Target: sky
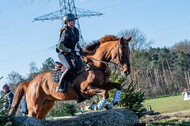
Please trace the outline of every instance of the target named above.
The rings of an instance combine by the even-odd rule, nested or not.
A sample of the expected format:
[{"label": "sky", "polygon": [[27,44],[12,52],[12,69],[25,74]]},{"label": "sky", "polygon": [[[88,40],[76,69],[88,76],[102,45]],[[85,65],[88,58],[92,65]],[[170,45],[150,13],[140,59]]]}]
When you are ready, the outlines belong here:
[{"label": "sky", "polygon": [[[147,38],[147,41],[151,40],[155,42],[150,46],[155,47],[170,47],[182,40],[186,39],[190,40],[190,0],[75,0],[75,7],[103,13],[103,15],[98,17],[97,16],[86,18],[88,17],[80,18],[79,20],[80,26],[84,40],[88,43],[94,40],[97,40],[106,35],[117,35],[120,31],[128,29],[136,28],[143,32]],[[8,75],[13,71],[17,72],[26,78],[30,71],[29,63],[34,62],[39,69],[47,58],[52,57],[54,61],[58,61],[57,54],[53,47],[58,43],[59,37],[59,31],[62,26],[61,20],[49,21],[37,21],[33,22],[34,18],[45,15],[49,13],[54,12],[60,9],[59,0],[0,0],[0,77],[4,77],[0,81],[0,89],[2,89],[2,85],[7,82]]]}]

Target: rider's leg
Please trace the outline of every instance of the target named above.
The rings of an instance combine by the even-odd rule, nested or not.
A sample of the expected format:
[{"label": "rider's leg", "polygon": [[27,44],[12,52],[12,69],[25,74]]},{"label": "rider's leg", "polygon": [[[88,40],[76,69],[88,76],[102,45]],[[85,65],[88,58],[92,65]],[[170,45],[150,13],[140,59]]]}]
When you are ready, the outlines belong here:
[{"label": "rider's leg", "polygon": [[69,58],[68,57],[70,56],[66,56],[60,53],[58,53],[58,56],[60,60],[66,68],[64,72],[63,72],[61,76],[58,84],[56,88],[57,93],[59,91],[64,93],[66,91],[66,87],[65,84],[66,86],[66,81],[68,77],[69,73],[72,68],[72,64],[69,62]]}]

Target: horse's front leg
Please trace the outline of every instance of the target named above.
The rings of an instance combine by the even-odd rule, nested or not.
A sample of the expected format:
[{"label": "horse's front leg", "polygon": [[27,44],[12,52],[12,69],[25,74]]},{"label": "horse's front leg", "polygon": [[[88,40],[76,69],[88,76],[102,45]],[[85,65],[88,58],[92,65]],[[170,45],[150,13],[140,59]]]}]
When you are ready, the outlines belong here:
[{"label": "horse's front leg", "polygon": [[110,102],[106,105],[106,109],[112,109],[113,107],[117,107],[115,106],[119,104],[119,100],[121,95],[121,85],[118,83],[109,82],[105,85],[104,89],[109,90],[111,90],[115,88],[117,89],[115,92],[114,100]]},{"label": "horse's front leg", "polygon": [[89,107],[89,109],[94,110],[101,110],[104,106],[109,96],[108,90],[98,88],[92,87],[88,89],[88,92],[93,95],[99,95],[99,94],[103,96],[103,98],[97,103],[98,104],[94,103]]}]

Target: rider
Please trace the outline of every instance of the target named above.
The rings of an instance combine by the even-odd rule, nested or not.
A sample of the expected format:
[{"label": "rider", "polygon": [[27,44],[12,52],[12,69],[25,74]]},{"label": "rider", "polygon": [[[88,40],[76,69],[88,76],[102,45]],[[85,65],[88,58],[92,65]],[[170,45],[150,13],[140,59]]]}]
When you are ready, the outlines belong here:
[{"label": "rider", "polygon": [[[66,68],[66,69],[61,76],[60,80],[56,88],[56,91],[59,92],[59,91],[63,93],[67,91],[66,90],[65,87],[63,90],[63,86],[67,83],[67,80],[69,76],[72,71],[73,67],[71,59],[72,55],[76,55],[75,46],[80,50],[80,54],[81,52],[82,54],[83,50],[79,44],[78,42],[79,40],[79,32],[77,28],[75,26],[75,20],[77,19],[79,19],[72,14],[73,13],[69,13],[65,15],[63,19],[65,24],[65,25],[60,31],[60,37],[57,48],[58,53],[58,57],[62,63],[63,63]],[[64,85],[61,84],[64,82]]]}]

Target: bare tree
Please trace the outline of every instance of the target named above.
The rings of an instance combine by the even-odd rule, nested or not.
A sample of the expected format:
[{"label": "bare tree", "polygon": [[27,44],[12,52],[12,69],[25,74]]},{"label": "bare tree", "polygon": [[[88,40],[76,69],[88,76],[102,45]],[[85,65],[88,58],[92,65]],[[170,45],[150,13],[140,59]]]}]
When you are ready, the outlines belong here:
[{"label": "bare tree", "polygon": [[179,42],[172,47],[171,48],[172,51],[181,51],[187,54],[190,54],[190,40],[185,39],[185,40]]},{"label": "bare tree", "polygon": [[36,68],[36,63],[34,62],[32,62],[29,64],[30,68],[30,72],[28,77],[28,81],[30,81],[34,79],[39,73],[39,71],[37,67]]},{"label": "bare tree", "polygon": [[147,41],[147,39],[144,33],[138,29],[132,28],[134,29],[129,29],[119,32],[118,36],[123,36],[127,38],[130,38],[128,37],[132,36],[132,40],[130,42],[130,48],[135,50],[136,51],[140,51],[148,49],[153,42],[151,39],[151,41]]},{"label": "bare tree", "polygon": [[11,72],[13,73],[8,74],[7,81],[8,79],[8,83],[13,84],[17,84],[25,79],[24,78],[23,76],[22,76],[18,73],[14,71]]}]

